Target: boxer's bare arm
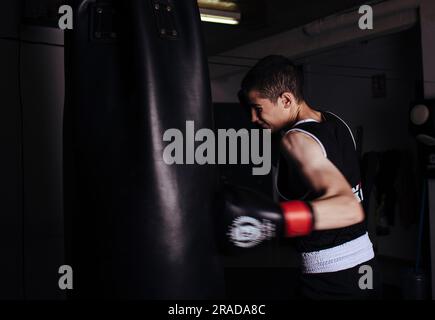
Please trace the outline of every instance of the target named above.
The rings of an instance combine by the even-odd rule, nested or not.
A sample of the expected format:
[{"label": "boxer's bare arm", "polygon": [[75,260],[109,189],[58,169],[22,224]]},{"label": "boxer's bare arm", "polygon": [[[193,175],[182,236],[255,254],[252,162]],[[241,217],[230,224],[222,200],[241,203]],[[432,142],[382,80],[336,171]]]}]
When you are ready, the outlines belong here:
[{"label": "boxer's bare arm", "polygon": [[349,226],[355,224],[364,220],[364,212],[360,204],[355,197],[349,184],[345,178],[341,173],[324,155],[321,147],[314,139],[304,133],[294,131],[287,134],[281,141],[281,148],[288,161],[295,161],[304,176],[315,191],[321,195],[320,197],[311,202],[314,210],[315,230],[322,230],[339,228]]}]

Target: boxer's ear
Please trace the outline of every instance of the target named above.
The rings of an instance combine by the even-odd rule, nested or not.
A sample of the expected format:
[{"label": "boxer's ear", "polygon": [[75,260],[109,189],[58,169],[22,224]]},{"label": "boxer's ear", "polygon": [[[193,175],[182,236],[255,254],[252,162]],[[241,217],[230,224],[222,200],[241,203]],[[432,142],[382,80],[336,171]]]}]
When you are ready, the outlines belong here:
[{"label": "boxer's ear", "polygon": [[284,107],[285,108],[289,108],[293,102],[294,100],[295,102],[294,98],[293,94],[292,94],[289,92],[284,92],[280,95],[279,99],[280,98]]}]

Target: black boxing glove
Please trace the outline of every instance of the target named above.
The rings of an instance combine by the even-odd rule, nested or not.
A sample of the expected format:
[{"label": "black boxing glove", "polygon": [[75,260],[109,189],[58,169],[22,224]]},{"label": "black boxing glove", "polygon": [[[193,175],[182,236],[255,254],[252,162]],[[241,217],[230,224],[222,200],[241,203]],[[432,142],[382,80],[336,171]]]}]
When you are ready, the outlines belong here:
[{"label": "black boxing glove", "polygon": [[218,220],[217,224],[219,241],[222,246],[227,249],[232,247],[245,248],[250,248],[255,247],[271,239],[285,237],[292,237],[308,235],[312,230],[314,224],[313,217],[313,211],[309,203],[301,201],[288,201],[277,204],[271,199],[264,195],[246,188],[232,185],[225,185],[218,197],[218,209],[217,216]]}]

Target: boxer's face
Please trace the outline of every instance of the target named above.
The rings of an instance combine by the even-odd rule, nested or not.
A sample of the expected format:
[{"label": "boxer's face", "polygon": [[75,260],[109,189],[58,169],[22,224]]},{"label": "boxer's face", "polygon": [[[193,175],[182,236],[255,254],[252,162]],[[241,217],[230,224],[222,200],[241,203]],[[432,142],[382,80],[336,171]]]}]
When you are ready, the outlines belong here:
[{"label": "boxer's face", "polygon": [[270,129],[274,132],[278,131],[288,123],[289,117],[289,106],[286,101],[284,97],[279,97],[277,101],[274,104],[270,99],[261,97],[260,93],[255,90],[251,90],[248,95],[251,111],[251,121],[261,127],[265,129]]}]

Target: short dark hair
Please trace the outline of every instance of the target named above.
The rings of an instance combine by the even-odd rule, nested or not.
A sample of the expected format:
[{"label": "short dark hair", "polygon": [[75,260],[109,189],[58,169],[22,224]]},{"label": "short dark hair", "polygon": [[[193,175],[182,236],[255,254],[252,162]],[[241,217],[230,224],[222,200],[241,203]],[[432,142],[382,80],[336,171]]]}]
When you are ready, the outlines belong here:
[{"label": "short dark hair", "polygon": [[250,91],[255,90],[260,93],[261,97],[269,99],[273,102],[276,102],[279,96],[286,91],[291,92],[299,103],[304,99],[302,90],[303,82],[302,74],[298,68],[292,61],[283,56],[277,55],[269,55],[260,60],[244,77],[241,84],[241,93],[245,96],[245,100]]}]

